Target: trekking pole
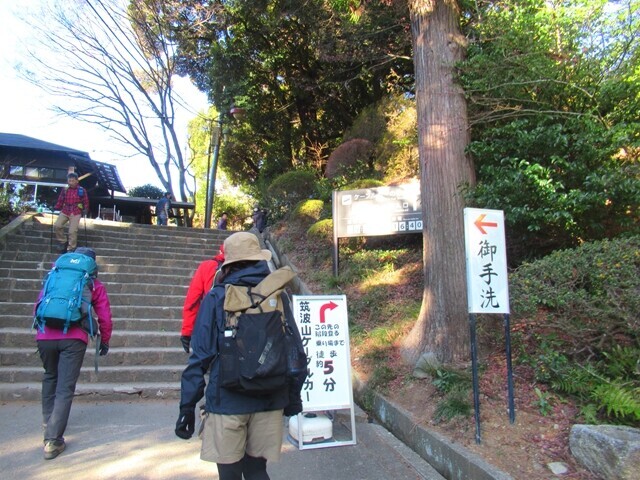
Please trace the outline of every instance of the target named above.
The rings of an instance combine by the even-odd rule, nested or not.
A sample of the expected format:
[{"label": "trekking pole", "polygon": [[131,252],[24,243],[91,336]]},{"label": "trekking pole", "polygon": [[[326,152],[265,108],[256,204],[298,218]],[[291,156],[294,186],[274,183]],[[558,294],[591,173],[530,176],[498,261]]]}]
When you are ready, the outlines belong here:
[{"label": "trekking pole", "polygon": [[54,232],[53,231],[54,227],[53,214],[53,209],[50,210],[51,217],[51,221],[50,238],[50,253],[53,253],[53,236]]},{"label": "trekking pole", "polygon": [[84,239],[85,240],[84,245],[86,247],[88,247],[87,234],[86,214],[87,213],[83,213],[84,223],[84,234],[85,232]]}]

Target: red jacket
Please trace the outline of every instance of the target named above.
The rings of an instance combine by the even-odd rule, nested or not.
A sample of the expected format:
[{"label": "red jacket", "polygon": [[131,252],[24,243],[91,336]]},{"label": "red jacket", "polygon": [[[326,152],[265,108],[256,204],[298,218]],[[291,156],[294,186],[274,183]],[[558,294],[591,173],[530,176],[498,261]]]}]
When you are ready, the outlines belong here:
[{"label": "red jacket", "polygon": [[[60,193],[54,209],[59,210],[65,215],[69,216],[74,215],[80,215],[89,212],[89,201],[86,189],[82,187],[78,186],[73,188],[69,187],[64,188]],[[78,206],[79,204],[83,205],[82,210]]]},{"label": "red jacket", "polygon": [[183,318],[181,332],[181,336],[191,336],[195,323],[196,316],[201,302],[204,297],[212,288],[214,277],[219,267],[224,261],[224,253],[222,245],[220,251],[213,259],[206,260],[199,265],[190,283],[185,300],[183,310]]}]

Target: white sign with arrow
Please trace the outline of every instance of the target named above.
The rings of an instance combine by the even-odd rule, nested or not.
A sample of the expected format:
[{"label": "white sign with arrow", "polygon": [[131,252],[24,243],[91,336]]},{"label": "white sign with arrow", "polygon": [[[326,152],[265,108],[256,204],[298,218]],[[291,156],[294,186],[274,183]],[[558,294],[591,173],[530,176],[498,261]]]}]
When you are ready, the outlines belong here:
[{"label": "white sign with arrow", "polygon": [[348,317],[346,299],[345,295],[293,295],[294,314],[309,361],[309,374],[302,390],[302,399],[305,412],[329,409],[341,409],[352,408],[353,401],[352,392]]},{"label": "white sign with arrow", "polygon": [[504,218],[503,211],[471,208],[464,208],[464,215],[468,308],[469,313],[509,313],[509,301]]}]

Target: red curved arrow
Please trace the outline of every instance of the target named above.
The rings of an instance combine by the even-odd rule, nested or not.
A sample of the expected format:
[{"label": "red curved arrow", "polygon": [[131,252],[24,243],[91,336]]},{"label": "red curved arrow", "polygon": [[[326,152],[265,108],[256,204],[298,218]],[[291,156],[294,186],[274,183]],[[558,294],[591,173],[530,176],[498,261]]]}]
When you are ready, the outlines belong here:
[{"label": "red curved arrow", "polygon": [[325,323],[325,314],[327,309],[332,310],[338,307],[338,305],[331,301],[329,303],[325,304],[320,307],[320,323]]},{"label": "red curved arrow", "polygon": [[474,223],[479,230],[480,230],[482,234],[487,234],[487,233],[483,227],[498,227],[498,226],[497,222],[483,222],[483,221],[486,216],[486,214],[481,214],[476,220]]}]

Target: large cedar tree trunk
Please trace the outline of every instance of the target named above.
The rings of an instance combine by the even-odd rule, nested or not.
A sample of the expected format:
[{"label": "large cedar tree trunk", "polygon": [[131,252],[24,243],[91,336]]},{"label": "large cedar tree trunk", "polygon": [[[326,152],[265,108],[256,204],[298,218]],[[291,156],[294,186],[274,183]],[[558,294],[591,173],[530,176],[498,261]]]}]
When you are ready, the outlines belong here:
[{"label": "large cedar tree trunk", "polygon": [[459,187],[475,183],[473,163],[464,153],[469,140],[466,104],[462,90],[455,80],[455,63],[463,59],[465,51],[465,40],[459,29],[459,11],[455,0],[409,0],[413,40],[415,67],[422,205],[425,226],[423,231],[424,289],[420,314],[410,334],[403,340],[402,355],[406,361],[413,363],[424,353],[432,352],[442,361],[447,363],[469,359],[469,336],[466,291],[463,215],[464,201]]}]

